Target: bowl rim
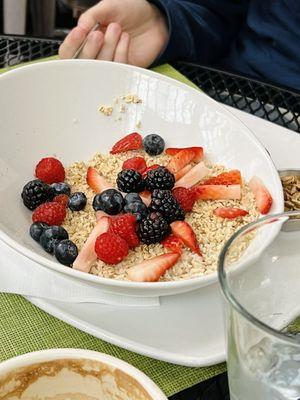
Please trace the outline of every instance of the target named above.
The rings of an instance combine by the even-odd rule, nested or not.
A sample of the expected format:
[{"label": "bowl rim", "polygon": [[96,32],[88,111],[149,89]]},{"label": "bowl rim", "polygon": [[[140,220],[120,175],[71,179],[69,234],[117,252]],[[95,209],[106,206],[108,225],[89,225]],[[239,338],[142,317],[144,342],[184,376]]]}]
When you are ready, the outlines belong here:
[{"label": "bowl rim", "polygon": [[[186,289],[197,286],[197,283],[201,283],[201,286],[206,286],[214,283],[218,281],[218,274],[217,270],[209,274],[193,278],[175,281],[157,282],[139,282],[125,281],[102,277],[63,266],[57,262],[48,259],[38,254],[17,242],[2,230],[0,228],[0,240],[6,243],[9,247],[30,259],[57,272],[62,273],[74,278],[98,284],[103,284],[109,287],[113,287],[139,289],[176,289]],[[275,164],[266,149],[250,128],[229,110],[197,88],[188,85],[173,78],[161,74],[154,71],[135,66],[107,61],[76,59],[69,60],[51,60],[27,65],[16,68],[0,75],[0,81],[16,74],[20,74],[24,71],[32,69],[32,70],[51,67],[57,65],[70,65],[81,64],[85,65],[92,64],[100,66],[103,65],[108,65],[112,68],[121,68],[126,70],[137,71],[144,74],[161,79],[172,84],[189,90],[198,95],[205,97],[207,101],[226,114],[229,114],[232,120],[243,126],[245,135],[252,141],[265,156],[265,160],[274,171],[277,171]],[[284,212],[284,198],[282,189],[282,194],[277,200],[278,212]],[[282,187],[279,175],[274,174],[274,178],[277,178],[278,187]],[[157,294],[152,294],[152,296],[157,296]]]},{"label": "bowl rim", "polygon": [[18,368],[27,367],[34,364],[63,359],[85,359],[100,362],[119,369],[133,378],[141,385],[154,400],[167,400],[167,398],[160,388],[147,375],[137,368],[130,364],[116,357],[100,352],[85,349],[67,348],[54,348],[52,349],[42,350],[28,353],[14,357],[0,363],[0,376],[9,373]]}]

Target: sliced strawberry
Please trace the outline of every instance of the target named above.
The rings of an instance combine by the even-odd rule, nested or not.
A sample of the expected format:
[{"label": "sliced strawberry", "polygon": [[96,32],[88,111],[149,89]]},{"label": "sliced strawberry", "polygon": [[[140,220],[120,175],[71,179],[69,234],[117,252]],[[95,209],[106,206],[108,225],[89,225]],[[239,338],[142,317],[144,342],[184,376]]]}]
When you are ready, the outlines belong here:
[{"label": "sliced strawberry", "polygon": [[141,198],[143,202],[146,206],[149,206],[151,202],[151,194],[150,192],[145,190],[145,191],[139,193],[139,195]]},{"label": "sliced strawberry", "polygon": [[128,271],[128,277],[131,281],[142,282],[157,282],[164,273],[175,264],[180,259],[180,254],[176,253],[165,253],[167,254],[160,255],[142,262],[132,267]]},{"label": "sliced strawberry", "polygon": [[249,186],[255,198],[256,205],[258,209],[261,214],[266,214],[270,211],[273,201],[272,197],[268,190],[260,178],[259,178],[255,176],[249,181]]},{"label": "sliced strawberry", "polygon": [[142,148],[142,136],[138,133],[134,132],[125,136],[116,143],[115,144],[110,152],[111,154],[115,154],[125,152],[131,150],[138,150]]},{"label": "sliced strawberry", "polygon": [[181,178],[176,182],[175,187],[182,187],[189,188],[195,185],[207,175],[210,171],[205,165],[204,162],[201,162],[197,164],[188,172]]},{"label": "sliced strawberry", "polygon": [[241,185],[228,185],[230,186],[222,185],[205,185],[201,184],[193,188],[197,200],[225,200],[229,199],[238,200],[241,198]]},{"label": "sliced strawberry", "polygon": [[122,166],[122,169],[131,169],[136,171],[140,173],[143,173],[147,168],[146,162],[144,158],[142,157],[133,157],[126,160],[125,160]]},{"label": "sliced strawberry", "polygon": [[180,239],[184,244],[194,252],[200,256],[202,255],[194,232],[190,225],[185,221],[176,221],[171,224],[171,228],[174,235]]},{"label": "sliced strawberry", "polygon": [[148,171],[156,169],[161,166],[157,164],[153,164],[153,165],[147,167],[142,174],[143,177],[145,178],[148,172]]},{"label": "sliced strawberry", "polygon": [[174,174],[178,172],[188,164],[192,161],[195,156],[195,152],[190,148],[186,149],[184,149],[179,151],[178,153],[174,155],[166,167]]},{"label": "sliced strawberry", "polygon": [[208,179],[203,182],[204,185],[241,185],[242,183],[241,174],[239,170],[230,170],[232,171],[222,173],[214,177]]},{"label": "sliced strawberry", "polygon": [[167,148],[165,152],[167,153],[165,154],[172,156],[176,155],[179,151],[184,150],[192,150],[194,153],[194,157],[191,161],[198,162],[202,161],[204,152],[203,151],[203,147],[188,147],[186,148]]},{"label": "sliced strawberry", "polygon": [[174,235],[171,234],[165,238],[161,243],[167,250],[169,250],[174,253],[182,254],[182,250],[183,242],[179,238]]},{"label": "sliced strawberry", "polygon": [[176,173],[174,174],[175,178],[175,181],[177,181],[190,171],[193,167],[191,164],[187,164],[186,166]]},{"label": "sliced strawberry", "polygon": [[89,272],[92,265],[97,259],[97,255],[95,251],[95,243],[98,236],[108,231],[109,227],[109,217],[101,217],[87,239],[78,255],[73,264],[73,268],[85,272]]},{"label": "sliced strawberry", "polygon": [[243,209],[238,208],[220,207],[218,208],[217,208],[212,212],[217,216],[223,218],[230,219],[234,219],[238,217],[245,216],[249,214],[249,212]]},{"label": "sliced strawberry", "polygon": [[88,185],[94,192],[99,193],[100,193],[105,190],[113,188],[113,186],[106,181],[104,177],[101,176],[95,168],[91,167],[89,167],[87,171],[86,180],[86,181]]},{"label": "sliced strawberry", "polygon": [[106,217],[110,218],[110,215],[101,210],[97,211],[96,212],[96,217],[97,223],[102,217]]}]

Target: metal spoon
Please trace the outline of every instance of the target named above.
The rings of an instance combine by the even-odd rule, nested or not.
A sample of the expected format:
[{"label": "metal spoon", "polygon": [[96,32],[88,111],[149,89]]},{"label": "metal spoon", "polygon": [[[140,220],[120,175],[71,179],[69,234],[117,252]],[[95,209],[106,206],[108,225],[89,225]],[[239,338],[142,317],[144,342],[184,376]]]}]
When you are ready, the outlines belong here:
[{"label": "metal spoon", "polygon": [[97,23],[90,31],[89,33],[83,42],[77,50],[73,56],[72,59],[77,59],[86,43],[87,43],[88,37],[89,34],[95,31],[99,28],[100,24],[101,23]]}]

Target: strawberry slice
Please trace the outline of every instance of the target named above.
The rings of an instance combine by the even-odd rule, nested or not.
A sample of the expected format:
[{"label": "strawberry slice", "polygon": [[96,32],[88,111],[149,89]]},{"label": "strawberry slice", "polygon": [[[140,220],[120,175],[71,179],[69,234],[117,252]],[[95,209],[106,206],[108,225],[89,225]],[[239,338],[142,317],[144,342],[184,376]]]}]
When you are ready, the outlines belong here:
[{"label": "strawberry slice", "polygon": [[125,136],[125,137],[121,139],[116,143],[115,144],[110,152],[111,154],[115,154],[125,152],[131,150],[137,150],[142,149],[143,145],[142,144],[142,136],[138,133],[134,132]]},{"label": "strawberry slice", "polygon": [[249,212],[243,209],[238,208],[220,207],[218,208],[217,208],[212,212],[217,216],[222,218],[231,219],[236,219],[234,218],[245,216],[249,214]]},{"label": "strawberry slice", "polygon": [[191,161],[198,162],[202,161],[204,152],[203,151],[203,147],[188,147],[186,148],[167,148],[166,151],[165,151],[167,155],[173,156],[175,155],[182,150],[194,151],[194,157]]},{"label": "strawberry slice", "polygon": [[189,248],[194,252],[200,256],[202,255],[194,232],[191,226],[185,221],[176,221],[171,224],[172,233],[177,237]]},{"label": "strawberry slice", "polygon": [[128,277],[131,281],[142,282],[157,282],[164,273],[175,264],[180,259],[180,254],[176,253],[167,253],[162,255],[154,257],[132,267],[128,271]]},{"label": "strawberry slice", "polygon": [[171,234],[165,238],[161,243],[166,249],[174,253],[182,254],[182,250],[183,242],[179,238],[174,235]]},{"label": "strawberry slice", "polygon": [[139,193],[139,195],[141,198],[144,204],[148,207],[150,205],[151,201],[151,194],[150,192],[145,190],[145,191]]},{"label": "strawberry slice", "polygon": [[86,181],[88,185],[94,192],[99,193],[100,193],[105,190],[113,188],[113,186],[106,181],[104,177],[101,176],[95,168],[91,167],[89,167],[87,171],[86,180]]},{"label": "strawberry slice", "polygon": [[204,162],[201,162],[197,164],[188,172],[181,178],[176,182],[175,187],[182,187],[189,188],[195,185],[196,184],[206,176],[210,171],[205,165]]},{"label": "strawberry slice", "polygon": [[268,190],[260,178],[259,178],[255,176],[249,181],[249,186],[255,198],[256,205],[258,209],[261,214],[266,214],[270,211],[273,201],[272,197]]},{"label": "strawberry slice", "polygon": [[208,185],[241,185],[242,183],[241,174],[239,170],[230,170],[232,171],[222,173],[214,177],[208,179],[203,182],[203,184]]},{"label": "strawberry slice", "polygon": [[174,174],[175,178],[175,181],[177,181],[190,171],[193,167],[191,164],[187,164],[186,166],[176,173]]},{"label": "strawberry slice", "polygon": [[80,271],[85,272],[89,272],[92,265],[97,259],[97,255],[95,251],[95,243],[98,236],[108,231],[109,227],[109,217],[102,217],[97,223],[87,239],[78,255],[73,264],[73,268]]},{"label": "strawberry slice", "polygon": [[228,185],[230,186],[222,185],[206,185],[200,184],[202,185],[195,186],[193,189],[197,200],[225,200],[229,199],[238,200],[241,198],[241,185]]},{"label": "strawberry slice", "polygon": [[153,164],[153,165],[147,167],[142,174],[142,175],[144,179],[147,175],[148,171],[156,169],[161,166],[157,164]]},{"label": "strawberry slice", "polygon": [[173,156],[169,163],[168,163],[167,167],[171,173],[172,172],[174,174],[178,172],[188,164],[192,161],[195,156],[195,152],[190,148],[189,149],[185,149],[181,150]]},{"label": "strawberry slice", "polygon": [[125,160],[122,166],[122,169],[132,169],[140,173],[143,173],[147,168],[146,162],[144,158],[142,157],[133,157],[126,160]]}]

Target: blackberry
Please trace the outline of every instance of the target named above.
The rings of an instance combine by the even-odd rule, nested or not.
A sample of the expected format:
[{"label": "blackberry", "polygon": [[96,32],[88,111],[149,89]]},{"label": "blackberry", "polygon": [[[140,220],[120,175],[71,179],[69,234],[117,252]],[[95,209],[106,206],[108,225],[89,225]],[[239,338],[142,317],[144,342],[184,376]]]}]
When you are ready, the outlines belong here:
[{"label": "blackberry", "polygon": [[152,191],[155,189],[166,189],[171,190],[174,186],[175,182],[175,178],[174,175],[165,167],[161,166],[157,168],[149,171],[148,172],[145,181],[146,190]]},{"label": "blackberry", "polygon": [[140,192],[144,190],[144,182],[141,174],[138,172],[134,170],[130,169],[126,169],[121,171],[118,175],[117,180],[117,185],[119,190],[125,192],[125,193],[136,192],[136,193]]},{"label": "blackberry", "polygon": [[151,244],[156,243],[161,241],[170,234],[171,230],[170,226],[164,218],[158,213],[151,213],[148,217],[144,218],[139,224],[138,235],[141,241],[146,244]]},{"label": "blackberry", "polygon": [[152,194],[150,206],[149,206],[151,210],[161,213],[164,218],[170,223],[177,220],[184,220],[185,215],[177,200],[173,196],[171,190],[163,190],[155,189]]},{"label": "blackberry", "polygon": [[143,140],[143,145],[146,152],[150,155],[155,156],[160,154],[164,151],[165,143],[163,138],[158,135],[154,134],[151,134],[146,136]]},{"label": "blackberry", "polygon": [[54,196],[54,192],[52,188],[47,184],[38,179],[29,182],[25,185],[22,191],[21,196],[23,200],[24,205],[30,210],[34,210],[40,205],[48,201],[52,200]]}]

